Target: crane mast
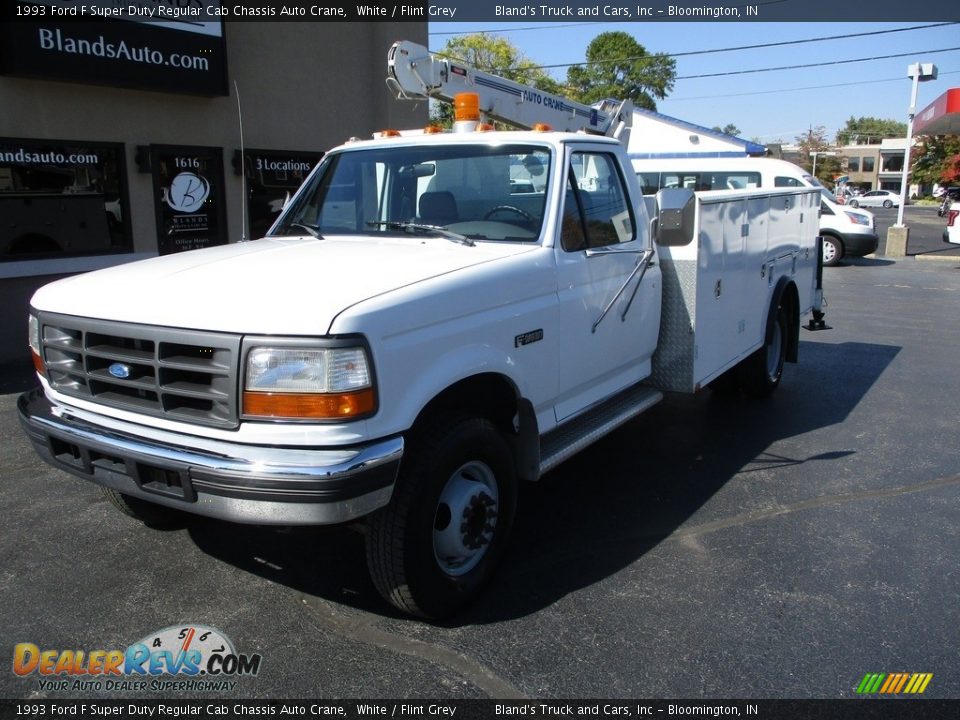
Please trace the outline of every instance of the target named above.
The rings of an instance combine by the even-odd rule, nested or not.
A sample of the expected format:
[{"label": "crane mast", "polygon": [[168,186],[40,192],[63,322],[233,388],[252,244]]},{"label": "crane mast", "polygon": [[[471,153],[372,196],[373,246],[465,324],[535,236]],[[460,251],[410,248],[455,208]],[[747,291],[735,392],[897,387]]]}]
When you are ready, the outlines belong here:
[{"label": "crane mast", "polygon": [[388,71],[387,84],[399,99],[417,100],[428,98],[453,104],[456,94],[468,92],[478,94],[480,111],[489,118],[501,121],[521,129],[532,129],[536,124],[546,123],[555,131],[583,132],[614,137],[627,147],[632,121],[633,107],[630,101],[605,100],[593,105],[587,105],[505,78],[479,70],[459,61],[432,53],[425,47],[409,41],[397,41],[388,52]]}]

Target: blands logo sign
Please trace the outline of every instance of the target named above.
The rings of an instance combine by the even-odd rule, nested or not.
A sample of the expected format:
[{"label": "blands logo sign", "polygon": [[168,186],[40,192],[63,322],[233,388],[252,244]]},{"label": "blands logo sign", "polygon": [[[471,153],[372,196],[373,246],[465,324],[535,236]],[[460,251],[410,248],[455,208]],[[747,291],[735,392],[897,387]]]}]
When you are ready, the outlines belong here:
[{"label": "blands logo sign", "polygon": [[923,694],[933,677],[933,673],[867,673],[855,691],[858,694]]}]

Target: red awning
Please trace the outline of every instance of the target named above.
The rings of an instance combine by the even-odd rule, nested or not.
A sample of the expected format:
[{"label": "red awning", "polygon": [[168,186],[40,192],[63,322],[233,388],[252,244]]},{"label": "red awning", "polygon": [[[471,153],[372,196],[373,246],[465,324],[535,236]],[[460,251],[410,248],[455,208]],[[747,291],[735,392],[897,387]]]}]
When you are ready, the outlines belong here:
[{"label": "red awning", "polygon": [[914,121],[914,134],[936,135],[951,134],[960,135],[960,88],[952,88],[943,94],[925,108],[916,114]]}]

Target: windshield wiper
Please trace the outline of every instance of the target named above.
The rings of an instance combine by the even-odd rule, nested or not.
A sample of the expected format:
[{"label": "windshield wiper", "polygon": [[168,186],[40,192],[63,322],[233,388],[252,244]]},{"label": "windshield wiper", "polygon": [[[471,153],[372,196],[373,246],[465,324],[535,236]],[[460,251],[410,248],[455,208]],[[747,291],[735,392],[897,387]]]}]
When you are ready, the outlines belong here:
[{"label": "windshield wiper", "polygon": [[438,233],[447,239],[460,244],[473,247],[476,244],[468,237],[450,230],[445,227],[408,221],[367,221],[367,225],[395,229],[431,231]]},{"label": "windshield wiper", "polygon": [[323,236],[320,234],[318,226],[308,224],[301,222],[292,222],[287,227],[287,229],[297,228],[301,228],[305,230],[313,237],[319,239],[323,239]]}]

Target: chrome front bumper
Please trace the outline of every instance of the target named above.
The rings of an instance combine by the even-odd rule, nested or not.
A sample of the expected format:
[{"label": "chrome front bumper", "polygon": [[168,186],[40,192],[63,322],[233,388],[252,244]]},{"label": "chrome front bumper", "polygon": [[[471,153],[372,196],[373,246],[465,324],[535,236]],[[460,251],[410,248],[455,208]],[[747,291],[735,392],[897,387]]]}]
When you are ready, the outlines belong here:
[{"label": "chrome front bumper", "polygon": [[370,513],[389,502],[403,450],[403,438],[397,437],[358,447],[313,449],[268,447],[222,442],[200,449],[149,440],[95,425],[50,402],[39,388],[18,397],[19,419],[39,455],[49,464],[82,478],[129,495],[183,511],[235,522],[292,525],[343,523]]}]

